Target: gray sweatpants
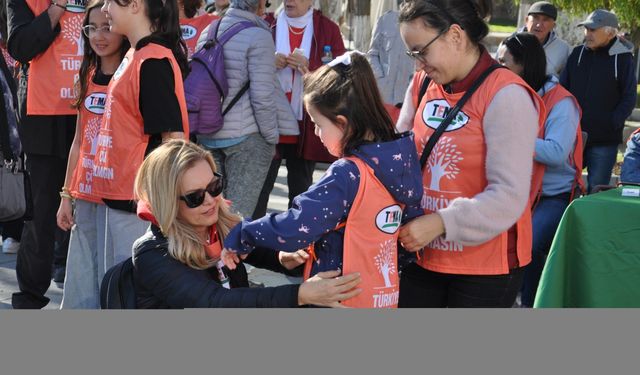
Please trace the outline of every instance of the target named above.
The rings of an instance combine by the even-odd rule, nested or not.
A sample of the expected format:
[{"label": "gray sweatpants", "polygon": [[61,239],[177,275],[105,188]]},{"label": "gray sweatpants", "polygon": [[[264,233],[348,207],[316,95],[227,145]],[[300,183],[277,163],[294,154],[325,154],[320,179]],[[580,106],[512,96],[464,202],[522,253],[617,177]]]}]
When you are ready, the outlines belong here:
[{"label": "gray sweatpants", "polygon": [[246,218],[251,218],[267,175],[272,160],[275,153],[275,145],[268,144],[258,132],[248,136],[246,140],[236,145],[224,148],[209,149],[214,157],[218,170],[228,180],[224,194],[225,198],[232,202],[232,209]]},{"label": "gray sweatpants", "polygon": [[145,233],[149,223],[141,220],[135,214],[111,209],[103,205],[77,199],[75,203],[74,219],[75,223],[71,231],[61,309],[100,309],[100,285],[104,275],[109,268],[132,255],[132,246],[134,241]]}]

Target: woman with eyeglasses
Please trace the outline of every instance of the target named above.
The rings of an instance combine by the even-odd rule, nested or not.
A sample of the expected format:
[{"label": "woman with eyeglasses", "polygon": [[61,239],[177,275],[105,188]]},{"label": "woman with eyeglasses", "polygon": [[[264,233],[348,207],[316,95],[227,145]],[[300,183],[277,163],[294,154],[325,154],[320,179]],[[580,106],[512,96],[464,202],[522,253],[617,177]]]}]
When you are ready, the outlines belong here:
[{"label": "woman with eyeglasses", "polygon": [[106,210],[101,198],[93,193],[92,184],[92,162],[95,152],[98,132],[102,118],[108,84],[130,45],[123,35],[110,32],[109,22],[100,9],[105,3],[101,0],[92,0],[86,6],[86,11],[82,27],[82,36],[85,47],[77,85],[78,94],[74,104],[78,112],[75,136],[69,152],[69,156],[61,199],[57,214],[57,224],[62,230],[71,231],[61,309],[99,309],[99,288],[102,277],[106,271],[104,247],[98,244],[104,243],[103,230]]},{"label": "woman with eyeglasses", "polygon": [[528,33],[518,33],[502,41],[498,49],[497,57],[499,62],[523,78],[543,99],[547,112],[543,135],[536,140],[534,160],[545,168],[540,187],[535,192],[532,216],[532,262],[525,268],[521,299],[521,306],[532,308],[540,278],[552,240],[564,211],[577,192],[586,192],[582,180],[582,139],[580,123],[581,109],[575,97],[559,84],[558,78],[553,75],[546,75],[546,61],[545,52],[535,35]]},{"label": "woman with eyeglasses", "polygon": [[[399,307],[512,307],[522,282],[523,268],[531,259],[531,222],[529,196],[535,138],[544,117],[544,107],[536,93],[519,77],[507,69],[493,69],[497,63],[479,42],[488,34],[488,26],[483,20],[491,10],[491,1],[451,0],[412,0],[402,5],[399,18],[401,35],[409,50],[407,54],[415,59],[418,72],[414,78],[412,104],[417,110],[413,122],[417,151],[421,155],[429,138],[476,81],[485,76],[433,147],[422,170],[424,190],[422,205],[425,214],[401,227],[400,241],[408,251],[418,252],[418,260],[403,269],[400,285]],[[430,78],[425,94],[418,104],[418,93],[426,77]]]},{"label": "woman with eyeglasses", "polygon": [[[230,212],[229,203],[221,196],[224,185],[223,176],[217,173],[215,164],[209,152],[192,143],[180,140],[171,140],[150,153],[142,164],[135,181],[135,192],[138,199],[138,216],[151,222],[150,230],[135,242],[133,252],[135,290],[139,308],[167,309],[172,308],[253,307],[294,307],[308,304],[340,307],[339,301],[348,299],[360,293],[355,287],[360,281],[359,276],[352,274],[339,277],[339,271],[324,272],[300,285],[287,285],[263,288],[248,288],[247,272],[242,264],[233,270],[224,267],[220,259],[222,242],[231,229],[240,221],[240,217]],[[308,255],[303,251],[291,253],[277,252],[267,249],[257,249],[243,261],[261,267],[286,273],[304,263]]]}]

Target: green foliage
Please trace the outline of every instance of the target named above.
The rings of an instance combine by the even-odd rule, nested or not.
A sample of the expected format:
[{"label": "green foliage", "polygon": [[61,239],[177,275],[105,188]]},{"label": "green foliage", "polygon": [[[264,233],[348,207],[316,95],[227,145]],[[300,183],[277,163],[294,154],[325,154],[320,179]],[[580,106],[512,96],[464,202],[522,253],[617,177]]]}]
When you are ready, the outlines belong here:
[{"label": "green foliage", "polygon": [[594,10],[600,8],[610,10],[615,12],[622,26],[630,31],[634,31],[640,27],[640,0],[553,0],[553,3],[560,9],[572,13],[590,13]]}]

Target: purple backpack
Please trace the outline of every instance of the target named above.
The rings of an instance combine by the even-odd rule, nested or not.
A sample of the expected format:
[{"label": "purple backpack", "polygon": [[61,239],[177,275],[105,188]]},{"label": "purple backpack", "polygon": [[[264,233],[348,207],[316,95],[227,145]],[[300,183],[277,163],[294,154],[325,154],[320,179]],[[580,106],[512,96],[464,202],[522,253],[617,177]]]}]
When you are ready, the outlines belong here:
[{"label": "purple backpack", "polygon": [[227,95],[229,89],[224,66],[223,45],[237,33],[247,28],[256,26],[253,22],[246,21],[235,23],[224,32],[219,39],[217,35],[221,20],[215,20],[209,27],[207,41],[203,47],[192,55],[190,66],[191,71],[184,82],[185,95],[188,113],[189,126],[191,134],[210,134],[219,131],[223,125],[223,117],[249,88],[249,81],[245,84],[229,104],[227,108],[223,110],[222,105]]}]

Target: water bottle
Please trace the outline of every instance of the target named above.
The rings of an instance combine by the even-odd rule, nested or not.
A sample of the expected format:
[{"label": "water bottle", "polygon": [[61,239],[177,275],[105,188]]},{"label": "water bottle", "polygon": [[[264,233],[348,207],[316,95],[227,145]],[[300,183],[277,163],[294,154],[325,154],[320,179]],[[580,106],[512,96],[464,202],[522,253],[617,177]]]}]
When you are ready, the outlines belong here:
[{"label": "water bottle", "polygon": [[224,271],[222,267],[224,267],[224,263],[220,260],[219,260],[216,265],[218,270],[219,279],[222,286],[227,289],[230,289],[230,283],[229,278]]},{"label": "water bottle", "polygon": [[321,58],[322,65],[323,64],[327,64],[333,60],[333,57],[330,45],[325,45],[323,51],[323,55]]}]

